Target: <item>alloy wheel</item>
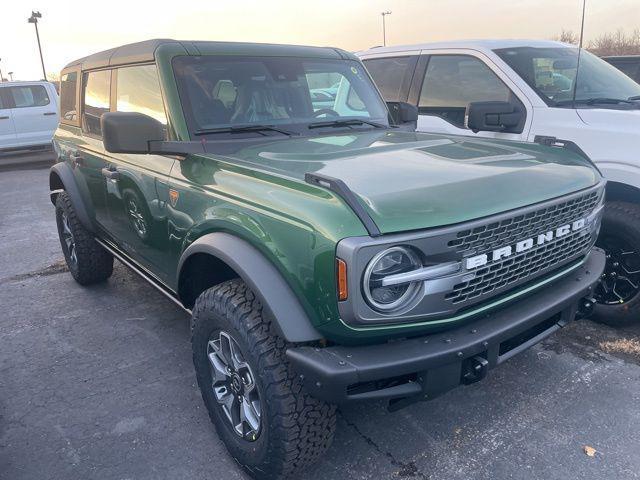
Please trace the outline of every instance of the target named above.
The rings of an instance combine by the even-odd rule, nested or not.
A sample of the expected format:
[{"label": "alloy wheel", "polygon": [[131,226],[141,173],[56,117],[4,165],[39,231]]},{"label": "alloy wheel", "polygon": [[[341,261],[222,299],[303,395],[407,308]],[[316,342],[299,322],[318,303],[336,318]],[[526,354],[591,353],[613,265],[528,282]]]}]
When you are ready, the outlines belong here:
[{"label": "alloy wheel", "polygon": [[69,258],[72,263],[77,264],[77,255],[76,244],[75,239],[70,227],[69,222],[68,216],[63,212],[61,216],[62,230],[62,238],[66,247],[67,252]]},{"label": "alloy wheel", "polygon": [[595,296],[598,303],[606,305],[616,305],[623,304],[631,300],[640,293],[640,252],[624,239],[618,237],[606,236],[598,241],[598,246],[604,249],[607,254],[606,267],[596,292]]},{"label": "alloy wheel", "polygon": [[240,437],[248,441],[255,441],[260,433],[261,423],[261,403],[253,372],[248,364],[244,359],[237,343],[229,333],[221,331],[216,338],[209,341],[207,347],[207,354],[210,364],[214,396],[233,430]]}]

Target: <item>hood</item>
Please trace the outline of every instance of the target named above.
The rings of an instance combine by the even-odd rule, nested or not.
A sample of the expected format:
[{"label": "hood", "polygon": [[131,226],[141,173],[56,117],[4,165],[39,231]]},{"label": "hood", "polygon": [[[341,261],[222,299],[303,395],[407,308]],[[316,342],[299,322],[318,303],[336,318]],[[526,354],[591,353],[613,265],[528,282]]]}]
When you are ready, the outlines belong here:
[{"label": "hood", "polygon": [[603,130],[614,130],[625,134],[629,133],[640,137],[640,108],[636,109],[623,110],[600,108],[580,108],[575,110],[584,123],[592,127],[596,127]]},{"label": "hood", "polygon": [[454,136],[435,135],[388,130],[380,131],[370,131],[326,136],[293,138],[248,145],[225,146],[225,151],[210,155],[220,160],[220,154],[248,167],[303,181],[306,173],[313,172],[341,179],[355,193],[383,234],[454,224],[503,212],[568,194],[592,186],[601,180],[598,172],[579,156],[568,151],[531,144]]}]

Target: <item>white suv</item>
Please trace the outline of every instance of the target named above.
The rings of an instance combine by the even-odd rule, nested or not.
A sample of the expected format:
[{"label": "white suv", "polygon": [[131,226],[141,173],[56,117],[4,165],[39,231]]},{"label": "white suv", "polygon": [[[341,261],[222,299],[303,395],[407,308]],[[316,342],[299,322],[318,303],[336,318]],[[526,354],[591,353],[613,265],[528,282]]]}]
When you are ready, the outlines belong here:
[{"label": "white suv", "polygon": [[39,82],[8,82],[0,83],[0,151],[51,145],[53,134],[58,124],[58,96],[53,84],[41,81]]},{"label": "white suv", "polygon": [[607,269],[597,293],[596,317],[611,324],[624,324],[640,318],[640,85],[608,63],[585,51],[580,54],[578,80],[574,98],[574,84],[578,61],[578,48],[558,42],[529,40],[479,40],[375,48],[358,53],[387,101],[408,102],[419,108],[418,131],[556,144],[555,139],[573,142],[598,166],[608,180],[608,204],[599,244],[610,254]]}]

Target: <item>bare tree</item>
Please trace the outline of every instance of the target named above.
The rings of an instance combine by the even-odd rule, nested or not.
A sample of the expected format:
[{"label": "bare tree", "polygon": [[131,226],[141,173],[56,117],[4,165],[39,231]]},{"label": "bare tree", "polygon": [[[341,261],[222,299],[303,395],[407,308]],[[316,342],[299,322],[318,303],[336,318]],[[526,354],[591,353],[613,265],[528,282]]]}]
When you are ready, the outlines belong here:
[{"label": "bare tree", "polygon": [[624,55],[640,55],[640,29],[636,29],[630,34],[626,33],[621,29],[613,33],[606,33],[589,42],[588,50],[599,56]]},{"label": "bare tree", "polygon": [[566,30],[563,28],[560,34],[551,39],[557,41],[564,43],[578,45],[579,41],[578,36],[574,32],[570,30]]}]

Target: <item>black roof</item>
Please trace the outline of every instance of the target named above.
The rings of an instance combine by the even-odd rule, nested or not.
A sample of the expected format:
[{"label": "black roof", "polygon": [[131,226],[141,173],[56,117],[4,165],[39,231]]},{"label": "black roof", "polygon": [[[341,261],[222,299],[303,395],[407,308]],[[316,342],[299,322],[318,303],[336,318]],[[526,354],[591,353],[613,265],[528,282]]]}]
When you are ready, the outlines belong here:
[{"label": "black roof", "polygon": [[338,48],[252,43],[204,41],[180,41],[169,39],[153,39],[145,41],[124,45],[97,53],[74,61],[65,66],[65,69],[80,66],[82,70],[86,70],[134,63],[151,62],[155,60],[155,52],[160,45],[169,44],[175,44],[191,54],[227,54],[232,53],[240,55],[270,55],[285,56],[290,55],[295,56],[331,58],[346,58],[357,59],[354,55]]},{"label": "black roof", "polygon": [[168,43],[179,43],[174,40],[168,39],[153,39],[144,41],[120,46],[81,58],[66,65],[65,69],[76,66],[80,66],[83,70],[110,66],[149,61],[154,61],[154,53],[158,46]]}]

